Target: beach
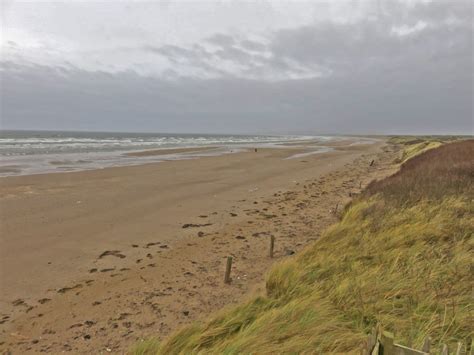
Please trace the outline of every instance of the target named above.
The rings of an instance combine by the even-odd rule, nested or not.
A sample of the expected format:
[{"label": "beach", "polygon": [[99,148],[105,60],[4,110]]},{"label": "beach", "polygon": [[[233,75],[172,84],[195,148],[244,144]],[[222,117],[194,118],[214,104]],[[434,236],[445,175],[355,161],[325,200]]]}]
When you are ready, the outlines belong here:
[{"label": "beach", "polygon": [[[325,228],[336,221],[344,205],[370,181],[389,175],[394,169],[395,152],[382,138],[368,144],[358,144],[355,138],[325,144],[333,150],[316,153],[297,146],[258,149],[223,155],[86,171],[5,177],[0,180],[1,216],[1,250],[0,348],[18,353],[50,352],[97,353],[103,352],[124,353],[132,343],[149,336],[163,338],[183,325],[188,324],[258,292],[264,292],[264,278],[272,263],[288,258],[319,237]],[[228,256],[233,256],[232,283],[223,284],[225,261]],[[268,257],[269,239],[275,237],[275,258]]]}]

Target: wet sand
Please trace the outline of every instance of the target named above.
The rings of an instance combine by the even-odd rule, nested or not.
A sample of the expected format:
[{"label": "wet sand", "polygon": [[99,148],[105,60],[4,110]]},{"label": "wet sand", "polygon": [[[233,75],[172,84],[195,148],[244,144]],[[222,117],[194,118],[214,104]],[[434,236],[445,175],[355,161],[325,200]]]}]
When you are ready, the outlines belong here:
[{"label": "wet sand", "polygon": [[184,148],[162,149],[148,150],[135,152],[125,153],[126,156],[138,157],[142,157],[155,156],[173,154],[190,153],[194,153],[214,150],[216,147],[209,146],[207,147],[196,147]]},{"label": "wet sand", "polygon": [[[289,257],[319,236],[323,229],[336,220],[338,209],[372,179],[392,173],[394,153],[381,141],[375,144],[334,147],[334,151],[293,159],[284,159],[302,151],[298,149],[264,149],[221,156],[81,172],[0,178],[1,230],[0,350],[8,349],[14,353],[58,352],[87,353],[109,352],[122,353],[137,340],[152,335],[162,338],[180,327],[263,289],[265,274],[273,262]],[[223,284],[225,257],[234,256],[231,285]],[[271,234],[276,237],[275,258],[268,258],[268,244]],[[369,167],[373,158],[377,162]]]}]

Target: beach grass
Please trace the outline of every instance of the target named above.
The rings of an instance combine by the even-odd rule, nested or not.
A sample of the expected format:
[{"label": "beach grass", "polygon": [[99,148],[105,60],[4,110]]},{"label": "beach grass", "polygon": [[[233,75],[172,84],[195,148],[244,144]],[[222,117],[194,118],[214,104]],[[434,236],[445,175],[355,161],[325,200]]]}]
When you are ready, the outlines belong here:
[{"label": "beach grass", "polygon": [[156,353],[156,351],[160,346],[160,341],[156,338],[150,338],[139,342],[134,345],[133,350],[133,354],[136,355],[144,355]]},{"label": "beach grass", "polygon": [[390,144],[395,144],[403,146],[403,148],[401,151],[401,155],[396,161],[396,163],[402,163],[410,159],[415,156],[424,152],[431,149],[436,148],[443,144],[460,140],[467,139],[467,137],[459,136],[394,136],[389,139]]},{"label": "beach grass", "polygon": [[182,329],[160,344],[153,340],[141,342],[140,347],[130,350],[134,354],[210,354],[341,353],[359,353],[371,329],[377,324],[394,333],[398,342],[420,348],[425,337],[431,336],[435,350],[445,343],[451,346],[472,336],[472,282],[474,238],[474,189],[472,184],[474,175],[474,139],[432,146],[433,141],[416,141],[392,142],[405,145],[406,158],[397,173],[383,180],[372,182],[363,193],[347,206],[340,222],[329,228],[322,237],[297,255],[276,264],[269,273],[266,283],[266,295],[256,297],[246,303],[225,309],[208,321],[197,323]]}]

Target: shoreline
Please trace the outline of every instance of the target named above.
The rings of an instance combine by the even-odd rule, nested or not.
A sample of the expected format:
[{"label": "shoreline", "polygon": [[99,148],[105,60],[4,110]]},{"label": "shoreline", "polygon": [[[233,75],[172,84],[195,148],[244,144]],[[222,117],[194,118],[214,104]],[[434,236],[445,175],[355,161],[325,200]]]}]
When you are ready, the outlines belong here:
[{"label": "shoreline", "polygon": [[[356,190],[360,179],[366,184],[369,177],[386,171],[367,167],[369,159],[379,154],[384,142],[368,145],[336,147],[333,152],[310,155],[302,159],[284,160],[298,149],[269,149],[189,160],[172,161],[167,164],[149,164],[70,173],[20,176],[0,180],[0,193],[8,209],[2,208],[6,238],[2,239],[2,250],[9,250],[9,255],[2,256],[2,270],[15,270],[15,275],[3,275],[4,284],[0,315],[7,318],[0,326],[2,343],[24,352],[72,350],[81,353],[101,349],[105,346],[122,351],[131,343],[148,334],[165,336],[178,327],[238,300],[252,290],[260,290],[265,272],[272,263],[298,251],[336,218],[329,211],[335,203],[348,200],[348,189]],[[223,261],[228,254],[234,254],[233,284],[229,287],[222,287]],[[273,261],[266,258],[267,240],[271,233],[277,238],[276,257]],[[319,193],[309,193],[307,184],[318,184]],[[313,199],[318,201],[314,207],[308,202]],[[365,177],[367,168],[372,173]],[[76,316],[71,318],[70,308]],[[55,333],[42,333],[46,329]]]},{"label": "shoreline", "polygon": [[20,176],[76,172],[131,166],[137,166],[152,163],[159,163],[169,161],[195,159],[204,157],[225,155],[257,149],[297,149],[310,152],[316,150],[329,150],[334,147],[346,146],[348,141],[358,144],[372,144],[381,140],[370,138],[355,138],[339,136],[325,137],[316,137],[312,139],[289,140],[285,142],[265,142],[226,144],[213,144],[202,146],[164,147],[139,150],[123,150],[53,153],[17,155],[4,155],[0,157],[0,178]]}]

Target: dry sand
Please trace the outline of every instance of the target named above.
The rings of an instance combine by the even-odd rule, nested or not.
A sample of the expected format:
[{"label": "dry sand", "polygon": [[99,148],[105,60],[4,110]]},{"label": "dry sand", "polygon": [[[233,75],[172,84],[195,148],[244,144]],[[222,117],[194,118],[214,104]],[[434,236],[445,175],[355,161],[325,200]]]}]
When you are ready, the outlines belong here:
[{"label": "dry sand", "polygon": [[[319,236],[323,229],[338,219],[332,210],[348,201],[349,192],[354,193],[373,179],[384,176],[393,171],[394,152],[382,141],[372,145],[337,146],[333,152],[312,155],[299,159],[284,159],[300,151],[294,148],[269,149],[189,160],[81,172],[0,178],[1,236],[0,350],[9,350],[16,354],[47,352],[97,353],[104,352],[122,353],[137,340],[152,335],[162,338],[183,325],[207,316],[224,306],[240,301],[249,295],[263,290],[265,274],[273,262],[289,257]],[[234,256],[231,285],[223,284],[225,257]],[[275,259],[268,258],[268,245],[271,234],[276,238]],[[372,166],[368,165],[373,158],[377,162]]]}]

